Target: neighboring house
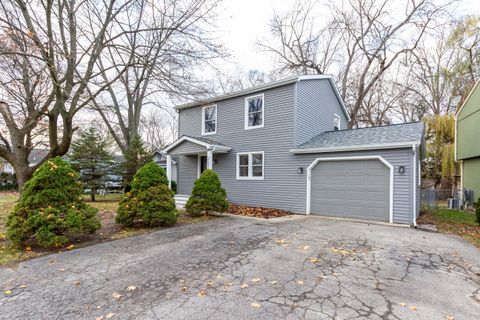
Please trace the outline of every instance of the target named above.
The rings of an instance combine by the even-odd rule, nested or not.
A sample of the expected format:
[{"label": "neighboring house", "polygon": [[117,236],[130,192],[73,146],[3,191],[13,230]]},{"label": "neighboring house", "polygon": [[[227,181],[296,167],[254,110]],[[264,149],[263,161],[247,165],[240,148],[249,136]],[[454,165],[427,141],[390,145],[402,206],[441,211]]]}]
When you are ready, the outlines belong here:
[{"label": "neighboring house", "polygon": [[477,82],[465,101],[456,113],[455,118],[456,139],[455,140],[455,159],[460,162],[461,168],[461,189],[474,190],[474,196],[475,202],[480,196],[480,145],[479,141],[480,133],[480,82]]},{"label": "neighboring house", "polygon": [[[44,149],[34,148],[29,155],[28,162],[29,160],[29,165],[32,166],[36,165],[42,161],[44,157],[48,154],[48,150]],[[3,174],[8,174],[13,175],[15,172],[13,166],[5,160],[3,163],[0,163],[0,174],[5,173]]]},{"label": "neighboring house", "polygon": [[424,128],[422,122],[351,130],[347,129],[349,116],[332,78],[325,75],[312,76],[297,76],[202,101],[176,106],[179,113],[179,139],[161,151],[167,156],[167,175],[172,175],[169,162],[176,161],[178,169],[177,189],[180,197],[186,198],[191,192],[193,184],[203,170],[210,168],[218,173],[231,203],[283,209],[302,214],[313,214],[375,220],[415,225],[420,206],[420,162],[423,156]]},{"label": "neighboring house", "polygon": [[[158,151],[154,152],[153,161],[160,165],[162,168],[166,170],[167,164],[167,160],[165,156],[160,153],[162,152]],[[171,180],[176,181],[177,179],[177,166],[175,161],[172,161]]]}]

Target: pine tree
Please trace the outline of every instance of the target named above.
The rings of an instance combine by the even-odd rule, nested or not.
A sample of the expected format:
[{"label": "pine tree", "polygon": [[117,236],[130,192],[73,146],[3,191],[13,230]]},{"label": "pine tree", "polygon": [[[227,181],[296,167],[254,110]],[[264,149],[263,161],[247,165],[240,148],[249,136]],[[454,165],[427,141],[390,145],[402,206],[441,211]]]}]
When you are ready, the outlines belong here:
[{"label": "pine tree", "polygon": [[79,134],[80,136],[72,145],[72,151],[70,157],[73,166],[80,174],[80,181],[83,183],[84,187],[90,189],[91,200],[95,202],[95,194],[98,189],[105,185],[106,176],[112,172],[114,166],[111,154],[109,153],[108,149],[110,145],[108,138],[99,133],[95,128],[91,128]]}]

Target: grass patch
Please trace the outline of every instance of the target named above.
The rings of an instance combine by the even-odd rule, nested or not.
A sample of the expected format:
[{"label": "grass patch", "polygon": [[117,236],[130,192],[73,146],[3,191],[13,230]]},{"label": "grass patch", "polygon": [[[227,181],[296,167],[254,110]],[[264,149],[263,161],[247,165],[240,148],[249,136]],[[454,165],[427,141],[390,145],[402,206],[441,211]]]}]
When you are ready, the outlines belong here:
[{"label": "grass patch", "polygon": [[480,248],[480,227],[476,221],[476,218],[474,213],[467,212],[443,208],[439,208],[430,212],[422,214],[417,221],[420,224],[435,224],[440,232],[458,235],[469,241],[477,247]]},{"label": "grass patch", "polygon": [[[71,239],[74,248],[84,247],[92,244],[115,240],[152,232],[163,228],[162,227],[148,228],[125,228],[115,223],[115,218],[118,205],[122,195],[118,194],[112,194],[105,197],[98,196],[95,202],[91,202],[89,195],[84,195],[85,201],[90,205],[98,209],[98,216],[103,226],[94,234]],[[60,251],[67,250],[67,248],[59,249],[47,249],[35,247],[29,247],[25,248],[14,245],[6,238],[6,221],[8,216],[13,209],[18,198],[18,193],[0,193],[0,266],[11,266],[19,262],[43,255]],[[171,227],[199,223],[216,218],[211,216],[190,217],[185,211],[179,211],[179,217],[176,225]]]}]

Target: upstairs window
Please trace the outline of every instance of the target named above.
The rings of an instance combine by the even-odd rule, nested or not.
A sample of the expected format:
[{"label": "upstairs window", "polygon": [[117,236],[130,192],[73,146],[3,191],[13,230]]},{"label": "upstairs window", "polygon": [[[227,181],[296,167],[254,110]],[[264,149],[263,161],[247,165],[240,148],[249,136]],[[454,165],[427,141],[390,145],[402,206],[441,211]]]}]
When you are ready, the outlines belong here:
[{"label": "upstairs window", "polygon": [[264,126],[264,95],[262,94],[260,95],[253,96],[245,98],[245,129],[260,128]]},{"label": "upstairs window", "polygon": [[216,134],[217,122],[217,108],[216,104],[211,106],[207,106],[202,108],[202,135]]},{"label": "upstairs window", "polygon": [[264,172],[264,152],[251,152],[247,153],[237,153],[237,179],[241,180],[242,179],[263,180]]},{"label": "upstairs window", "polygon": [[334,129],[332,130],[336,131],[340,130],[340,117],[338,115],[334,114]]}]

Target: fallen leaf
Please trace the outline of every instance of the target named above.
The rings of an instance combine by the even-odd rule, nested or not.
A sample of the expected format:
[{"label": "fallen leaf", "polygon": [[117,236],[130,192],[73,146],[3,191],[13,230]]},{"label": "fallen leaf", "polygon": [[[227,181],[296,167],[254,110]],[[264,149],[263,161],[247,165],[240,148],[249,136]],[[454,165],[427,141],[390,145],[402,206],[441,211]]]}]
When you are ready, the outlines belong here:
[{"label": "fallen leaf", "polygon": [[213,282],[208,282],[207,285],[207,287],[212,287],[213,286]]},{"label": "fallen leaf", "polygon": [[104,318],[104,316],[98,316],[100,317],[96,317],[95,320],[103,320]]},{"label": "fallen leaf", "polygon": [[234,284],[231,282],[226,282],[225,281],[224,286],[231,286]]},{"label": "fallen leaf", "polygon": [[74,281],[73,284],[77,286],[79,286],[81,282],[77,280],[78,281]]},{"label": "fallen leaf", "polygon": [[405,307],[406,305],[406,303],[399,303],[400,306]]},{"label": "fallen leaf", "polygon": [[354,252],[350,252],[346,250],[341,248],[337,248],[333,247],[332,250],[333,252],[342,254],[344,256],[348,255],[352,255],[356,254]]},{"label": "fallen leaf", "polygon": [[310,249],[310,246],[308,245],[303,245],[305,246],[300,246],[299,249],[306,251]]},{"label": "fallen leaf", "polygon": [[284,239],[277,239],[276,242],[278,244],[284,245],[285,244],[289,243],[289,241]]},{"label": "fallen leaf", "polygon": [[68,250],[72,250],[74,247],[74,245],[72,244],[68,246],[67,249]]},{"label": "fallen leaf", "polygon": [[19,288],[23,288],[21,289],[27,288],[27,285],[20,285]]},{"label": "fallen leaf", "polygon": [[454,317],[449,315],[447,315],[446,318],[448,320],[454,320]]},{"label": "fallen leaf", "polygon": [[66,270],[62,268],[58,270],[61,272],[64,272]]},{"label": "fallen leaf", "polygon": [[304,281],[302,280],[297,280],[297,284],[302,285],[304,284]]},{"label": "fallen leaf", "polygon": [[271,284],[274,285],[278,284],[278,281],[271,281]]},{"label": "fallen leaf", "polygon": [[32,250],[31,246],[26,246],[25,248],[25,252],[31,252]]},{"label": "fallen leaf", "polygon": [[49,264],[54,264],[55,262],[55,260],[51,260],[50,259]]},{"label": "fallen leaf", "polygon": [[256,278],[252,279],[253,284],[254,283],[257,283],[261,281],[261,278]]},{"label": "fallen leaf", "polygon": [[205,297],[206,293],[206,292],[202,290],[202,292],[201,290],[198,294],[199,297]]},{"label": "fallen leaf", "polygon": [[105,315],[105,318],[108,319],[112,318],[114,315],[114,313],[107,313],[109,314]]},{"label": "fallen leaf", "polygon": [[310,259],[309,257],[309,262],[313,263],[317,263],[321,260],[316,257],[311,257]]},{"label": "fallen leaf", "polygon": [[409,308],[413,311],[417,310],[417,307],[413,306],[412,306]]},{"label": "fallen leaf", "polygon": [[186,292],[188,288],[186,287],[182,287],[181,290],[182,292]]},{"label": "fallen leaf", "polygon": [[102,308],[102,306],[98,306],[95,308],[100,309]]},{"label": "fallen leaf", "polygon": [[250,304],[252,305],[251,306],[255,308],[259,308],[262,306],[258,303],[254,302]]},{"label": "fallen leaf", "polygon": [[12,293],[12,291],[10,290],[5,290],[4,293],[6,295],[11,295]]},{"label": "fallen leaf", "polygon": [[137,289],[136,286],[128,286],[127,289],[127,291],[135,291]]},{"label": "fallen leaf", "polygon": [[118,300],[122,297],[122,295],[118,293],[117,294],[116,292],[112,294],[113,299]]},{"label": "fallen leaf", "polygon": [[240,288],[243,289],[248,287],[248,284],[245,283],[241,285]]}]

